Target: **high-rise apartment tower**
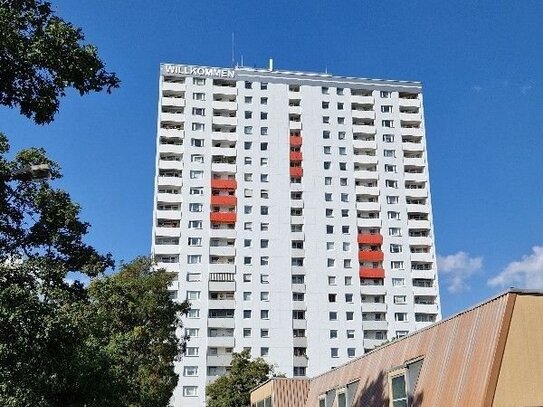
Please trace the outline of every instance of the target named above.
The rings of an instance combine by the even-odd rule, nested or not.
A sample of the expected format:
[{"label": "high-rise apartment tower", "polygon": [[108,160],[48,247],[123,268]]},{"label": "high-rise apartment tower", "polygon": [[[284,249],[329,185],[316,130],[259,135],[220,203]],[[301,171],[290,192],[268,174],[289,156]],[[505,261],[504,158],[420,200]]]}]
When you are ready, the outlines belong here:
[{"label": "high-rise apartment tower", "polygon": [[440,319],[440,314],[421,83],[344,77],[321,74],[245,68],[218,68],[188,65],[162,64],[160,74],[153,240],[153,253],[158,264],[176,275],[171,296],[193,303],[183,331],[191,337],[183,360],[176,366],[181,378],[173,400],[175,406],[204,406],[206,384],[227,371],[233,352],[249,348],[254,357],[262,356],[288,376],[315,376],[367,351],[385,341],[400,337]]}]

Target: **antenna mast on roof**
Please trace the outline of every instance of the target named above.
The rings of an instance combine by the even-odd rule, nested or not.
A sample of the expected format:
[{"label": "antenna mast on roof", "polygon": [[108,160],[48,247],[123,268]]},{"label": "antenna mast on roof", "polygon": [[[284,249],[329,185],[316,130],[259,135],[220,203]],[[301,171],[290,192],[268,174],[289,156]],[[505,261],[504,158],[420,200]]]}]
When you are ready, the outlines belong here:
[{"label": "antenna mast on roof", "polygon": [[231,41],[231,58],[232,66],[234,69],[235,65],[235,36],[234,32],[232,32]]}]

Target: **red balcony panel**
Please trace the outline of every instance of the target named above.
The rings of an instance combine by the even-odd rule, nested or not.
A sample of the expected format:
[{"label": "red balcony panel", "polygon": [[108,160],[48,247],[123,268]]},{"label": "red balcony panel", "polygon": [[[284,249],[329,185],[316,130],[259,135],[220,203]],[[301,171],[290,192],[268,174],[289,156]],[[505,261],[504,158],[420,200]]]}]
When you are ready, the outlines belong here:
[{"label": "red balcony panel", "polygon": [[237,200],[236,196],[228,195],[212,195],[211,198],[211,204],[214,205],[235,206],[237,202]]},{"label": "red balcony panel", "polygon": [[211,187],[217,189],[236,189],[237,185],[237,183],[235,179],[212,179],[211,182]]},{"label": "red balcony panel", "polygon": [[300,152],[290,152],[290,160],[293,161],[302,161],[303,159],[302,153]]},{"label": "red balcony panel", "polygon": [[384,278],[384,269],[382,268],[371,268],[361,267],[359,270],[359,274],[360,278],[367,278],[380,279]]},{"label": "red balcony panel", "polygon": [[302,137],[300,136],[290,136],[290,145],[293,146],[301,146],[302,144]]},{"label": "red balcony panel", "polygon": [[235,212],[213,212],[211,213],[210,214],[210,221],[214,223],[235,223],[237,217]]},{"label": "red balcony panel", "polygon": [[381,245],[383,242],[383,236],[379,234],[358,234],[358,243],[361,244],[370,244]]},{"label": "red balcony panel", "polygon": [[362,261],[378,262],[383,261],[384,257],[384,253],[381,251],[359,251],[359,260]]},{"label": "red balcony panel", "polygon": [[293,177],[298,178],[303,176],[303,168],[301,167],[291,167],[290,170],[290,176]]}]

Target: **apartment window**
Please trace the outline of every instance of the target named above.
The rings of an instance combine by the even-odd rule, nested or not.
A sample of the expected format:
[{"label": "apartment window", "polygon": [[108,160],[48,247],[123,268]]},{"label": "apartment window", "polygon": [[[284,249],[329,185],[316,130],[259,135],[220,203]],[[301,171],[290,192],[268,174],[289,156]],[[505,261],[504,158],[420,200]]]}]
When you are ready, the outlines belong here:
[{"label": "apartment window", "polygon": [[269,310],[261,310],[260,313],[260,318],[265,320],[269,319]]},{"label": "apartment window", "polygon": [[268,98],[266,97],[261,97],[260,102],[263,105],[267,105],[268,103]]},{"label": "apartment window", "polygon": [[244,176],[244,180],[247,182],[252,182],[253,178],[253,174],[251,173],[245,173]]},{"label": "apartment window", "polygon": [[397,172],[396,165],[385,164],[384,168],[385,170],[385,172],[390,172],[395,173]]},{"label": "apartment window", "polygon": [[260,332],[260,337],[263,338],[269,338],[269,329],[261,329]]},{"label": "apartment window", "polygon": [[355,337],[355,330],[346,330],[346,335],[347,339],[354,339]]},{"label": "apartment window", "polygon": [[393,128],[394,126],[394,121],[392,120],[382,120],[382,127],[389,128]]},{"label": "apartment window", "polygon": [[247,256],[245,257],[244,258],[244,265],[251,265],[252,263],[252,257],[248,256]]},{"label": "apartment window", "polygon": [[260,86],[260,89],[263,90],[267,90],[268,88],[268,83],[262,82]]},{"label": "apartment window", "polygon": [[391,96],[391,92],[389,91],[381,91],[380,93],[380,97],[383,98],[390,98]]},{"label": "apartment window", "polygon": [[[191,145],[194,147],[203,147],[204,145],[204,141],[203,139],[193,138],[191,140]],[[193,123],[193,125],[197,124],[199,123]]]},{"label": "apartment window", "polygon": [[248,205],[245,205],[244,208],[244,214],[251,214],[252,212],[252,206]]},{"label": "apartment window", "polygon": [[260,229],[262,231],[268,231],[269,229],[269,223],[261,223],[260,226],[261,226]]},{"label": "apartment window", "polygon": [[202,229],[202,221],[200,220],[190,220],[188,223],[188,228],[191,229]]},{"label": "apartment window", "polygon": [[384,134],[383,137],[383,142],[391,143],[394,142],[394,135],[388,134]]},{"label": "apartment window", "polygon": [[327,101],[323,101],[321,105],[322,107],[322,109],[328,109],[329,107],[329,102]]},{"label": "apartment window", "polygon": [[269,240],[267,239],[261,239],[260,243],[260,247],[263,248],[268,248],[269,246]]},{"label": "apartment window", "polygon": [[190,264],[197,264],[201,263],[201,255],[188,255],[187,258],[187,263]]},{"label": "apartment window", "polygon": [[392,158],[396,157],[395,152],[395,150],[386,149],[383,151],[384,157],[392,157]]},{"label": "apartment window", "polygon": [[293,319],[301,320],[305,319],[305,311],[298,310],[294,310],[292,311],[293,317]]},{"label": "apartment window", "polygon": [[201,155],[197,154],[193,154],[192,156],[191,154],[191,162],[200,163],[204,163],[204,157]]},{"label": "apartment window", "polygon": [[337,321],[337,312],[333,311],[330,311],[329,314],[329,320],[332,321]]},{"label": "apartment window", "polygon": [[263,284],[268,284],[269,282],[269,275],[261,275],[260,278],[260,282]]},{"label": "apartment window", "polygon": [[245,157],[244,160],[244,164],[247,165],[251,165],[252,163],[252,157]]},{"label": "apartment window", "polygon": [[246,189],[248,188],[244,189],[244,197],[252,197],[253,195],[253,190],[251,189]]},{"label": "apartment window", "polygon": [[327,261],[327,267],[334,267],[335,265],[335,259],[328,258]]},{"label": "apartment window", "polygon": [[350,243],[348,242],[343,242],[342,247],[344,252],[345,251],[350,251]]},{"label": "apartment window", "polygon": [[322,119],[323,124],[329,124],[330,120],[330,117],[328,116],[323,116]]},{"label": "apartment window", "polygon": [[252,293],[250,292],[243,292],[243,300],[246,301],[251,301],[252,295]]},{"label": "apartment window", "polygon": [[190,309],[187,314],[187,318],[196,319],[200,318],[200,310],[198,309]]},{"label": "apartment window", "polygon": [[205,108],[193,107],[192,112],[193,115],[201,116],[205,116]]},{"label": "apartment window", "polygon": [[269,301],[269,292],[261,292],[260,295],[260,300],[263,301]]},{"label": "apartment window", "polygon": [[333,242],[326,242],[326,249],[329,250],[334,250],[335,243]]},{"label": "apartment window", "polygon": [[252,103],[252,97],[250,96],[246,96],[244,97],[244,101],[247,105],[248,104]]},{"label": "apartment window", "polygon": [[331,286],[335,286],[336,284],[336,277],[334,276],[328,276],[328,285]]},{"label": "apartment window", "polygon": [[350,358],[354,358],[356,354],[356,352],[355,348],[347,348],[347,356]]},{"label": "apartment window", "polygon": [[198,395],[198,387],[196,386],[183,386],[183,396],[186,397],[197,397]]},{"label": "apartment window", "polygon": [[297,377],[306,376],[306,367],[293,366],[293,376]]},{"label": "apartment window", "polygon": [[347,209],[342,209],[341,211],[341,215],[344,219],[345,218],[349,216],[349,210]]},{"label": "apartment window", "polygon": [[340,147],[338,148],[339,154],[340,155],[346,155],[346,147]]},{"label": "apartment window", "polygon": [[390,244],[390,252],[393,253],[401,253],[402,251],[402,245],[398,244]]},{"label": "apartment window", "polygon": [[403,278],[392,278],[392,285],[396,287],[403,286],[405,286],[405,279]]},{"label": "apartment window", "polygon": [[330,350],[330,354],[332,358],[338,358],[339,356],[339,348],[331,348]]},{"label": "apartment window", "polygon": [[190,282],[197,282],[201,281],[201,273],[187,273],[187,281]]},{"label": "apartment window", "polygon": [[189,246],[200,247],[202,244],[202,238],[200,237],[189,237],[188,240],[188,244]]},{"label": "apartment window", "polygon": [[337,88],[336,91],[337,95],[344,95],[344,89],[342,88]]},{"label": "apartment window", "polygon": [[343,202],[349,202],[349,194],[347,193],[341,193],[340,196],[340,200]]},{"label": "apartment window", "polygon": [[340,110],[344,110],[344,103],[340,102],[338,102],[337,105],[337,109]]},{"label": "apartment window", "polygon": [[391,261],[391,269],[396,270],[400,270],[404,269],[404,262],[402,261]]},{"label": "apartment window", "polygon": [[385,180],[385,186],[389,188],[392,188],[397,189],[398,187],[398,182],[395,180]]},{"label": "apartment window", "polygon": [[324,154],[331,154],[331,147],[329,146],[324,146],[323,149]]},{"label": "apartment window", "polygon": [[269,161],[270,160],[266,157],[264,157],[260,159],[260,165],[263,166],[267,166]]},{"label": "apartment window", "polygon": [[184,368],[183,375],[186,376],[190,377],[191,376],[198,376],[198,367],[196,366],[185,366]]},{"label": "apartment window", "polygon": [[193,100],[204,101],[205,101],[205,93],[195,92],[197,93],[193,93]]},{"label": "apartment window", "polygon": [[268,118],[268,113],[266,112],[261,112],[260,116],[261,120],[267,120]]},{"label": "apartment window", "polygon": [[404,295],[395,295],[393,298],[394,305],[395,304],[406,304],[406,296]]},{"label": "apartment window", "polygon": [[347,167],[347,166],[345,162],[341,162],[340,161],[339,166],[340,171],[346,171]]},{"label": "apartment window", "polygon": [[251,282],[252,278],[251,274],[243,274],[243,281],[246,282]]},{"label": "apartment window", "polygon": [[338,117],[337,120],[338,124],[341,125],[345,124],[345,118],[343,117]]},{"label": "apartment window", "polygon": [[330,330],[329,333],[329,338],[332,339],[337,339],[338,337],[338,331],[336,330]]},{"label": "apartment window", "polygon": [[336,302],[337,296],[337,294],[328,294],[328,302],[332,303]]},{"label": "apartment window", "polygon": [[407,322],[407,313],[395,313],[395,321],[400,322]]},{"label": "apartment window", "polygon": [[197,347],[187,347],[184,356],[189,357],[197,357],[199,353],[199,348]]},{"label": "apartment window", "polygon": [[305,294],[303,293],[297,292],[293,292],[293,301],[304,301],[305,297]]},{"label": "apartment window", "polygon": [[399,228],[389,228],[389,236],[400,237],[401,235],[401,229]]},{"label": "apartment window", "polygon": [[327,193],[323,194],[325,195],[325,201],[327,201],[328,202],[333,200],[332,197],[332,193]]},{"label": "apartment window", "polygon": [[291,278],[292,284],[304,284],[305,282],[305,276],[303,275],[299,275],[293,274]]},{"label": "apartment window", "polygon": [[[205,129],[205,124],[203,123],[192,123],[192,130],[195,131],[204,131]],[[201,145],[197,147],[202,147],[203,145],[203,139],[202,141],[202,145]]]},{"label": "apartment window", "polygon": [[351,293],[346,293],[345,296],[345,302],[348,303],[353,303],[353,294]]},{"label": "apartment window", "polygon": [[205,85],[206,80],[204,79],[206,78],[193,78],[193,84],[196,85],[200,86]]},{"label": "apartment window", "polygon": [[244,113],[245,119],[251,119],[252,117],[252,112],[250,111],[245,111]]},{"label": "apartment window", "polygon": [[331,162],[329,161],[325,161],[323,164],[323,166],[325,170],[329,170],[331,167]]},{"label": "apartment window", "polygon": [[381,108],[381,112],[384,113],[391,113],[392,111],[392,106],[390,105],[382,105]]},{"label": "apartment window", "polygon": [[329,88],[327,87],[321,87],[321,93],[325,95],[328,95],[329,93]]},{"label": "apartment window", "polygon": [[397,196],[387,196],[386,199],[388,204],[398,204],[399,200],[399,197]]},{"label": "apartment window", "polygon": [[349,234],[350,232],[350,227],[346,225],[343,225],[342,228],[342,234]]},{"label": "apartment window", "polygon": [[[248,135],[252,135],[253,133],[253,127],[251,126],[244,126],[244,134]],[[246,145],[248,144],[246,143],[245,143]]]},{"label": "apartment window", "polygon": [[260,150],[263,151],[267,151],[268,149],[268,143],[266,142],[262,142],[260,145]]},{"label": "apartment window", "polygon": [[354,318],[354,312],[350,311],[347,311],[346,314],[346,320],[349,321],[353,320]]},{"label": "apartment window", "polygon": [[324,132],[323,130],[323,139],[330,139],[330,131],[325,130]]},{"label": "apartment window", "polygon": [[190,174],[190,179],[202,179],[203,177],[203,171],[199,170],[191,170],[189,176]]},{"label": "apartment window", "polygon": [[250,319],[252,315],[252,311],[250,310],[243,310],[243,318],[246,319]]},{"label": "apartment window", "polygon": [[334,232],[334,226],[332,225],[326,225],[326,233],[329,234],[333,234]]},{"label": "apartment window", "polygon": [[404,330],[400,331],[396,331],[396,338],[399,338],[397,339],[404,337],[408,335],[410,333],[407,331],[403,331]]},{"label": "apartment window", "polygon": [[252,89],[252,82],[248,81],[246,81],[245,84],[245,89]]},{"label": "apartment window", "polygon": [[345,276],[345,277],[344,281],[346,286],[348,286],[352,285],[352,277],[350,276]]},{"label": "apartment window", "polygon": [[203,208],[203,204],[199,203],[190,203],[189,206],[189,211],[192,212],[202,212]]},{"label": "apartment window", "polygon": [[200,298],[200,291],[187,291],[187,296],[186,294],[187,300],[199,300]]},{"label": "apartment window", "polygon": [[395,220],[400,220],[400,212],[392,211],[388,211],[387,214],[388,219]]},{"label": "apartment window", "polygon": [[192,195],[203,195],[203,187],[191,187],[189,191],[189,194]]},{"label": "apartment window", "polygon": [[244,328],[243,331],[243,337],[246,338],[251,337],[252,331],[250,328]]},{"label": "apartment window", "polygon": [[260,132],[261,135],[263,136],[268,135],[268,127],[261,127]]},{"label": "apartment window", "polygon": [[260,178],[261,182],[267,182],[265,183],[269,182],[269,175],[267,174],[261,174]]}]

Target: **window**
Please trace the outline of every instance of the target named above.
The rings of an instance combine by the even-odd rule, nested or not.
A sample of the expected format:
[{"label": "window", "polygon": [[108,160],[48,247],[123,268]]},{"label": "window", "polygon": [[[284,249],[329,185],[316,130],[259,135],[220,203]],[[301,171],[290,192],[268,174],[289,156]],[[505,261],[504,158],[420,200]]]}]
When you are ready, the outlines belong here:
[{"label": "window", "polygon": [[329,146],[324,146],[323,149],[324,154],[331,154],[331,147]]},{"label": "window", "polygon": [[348,303],[353,303],[353,294],[351,293],[346,293],[345,296],[345,302]]},{"label": "window", "polygon": [[381,91],[380,93],[380,97],[383,98],[390,98],[391,96],[391,92],[389,91]]},{"label": "window", "polygon": [[269,292],[261,292],[260,295],[260,300],[263,301],[269,301]]},{"label": "window", "polygon": [[407,322],[408,319],[407,314],[408,313],[395,313],[395,321],[400,322]]},{"label": "window", "polygon": [[183,371],[183,375],[186,376],[197,376],[198,374],[198,367],[196,366],[185,366]]},{"label": "window", "polygon": [[194,397],[198,396],[198,387],[196,386],[183,386],[183,396],[186,397]]},{"label": "window", "polygon": [[337,95],[344,95],[344,89],[342,88],[337,88],[336,91]]},{"label": "window", "polygon": [[305,282],[305,276],[303,275],[292,275],[291,280],[292,280],[292,284],[304,284]]},{"label": "window", "polygon": [[292,311],[293,317],[293,319],[300,320],[304,320],[305,318],[305,311],[298,310],[294,310]]},{"label": "window", "polygon": [[352,263],[351,259],[344,259],[343,262],[343,267],[346,268],[350,268],[352,267]]},{"label": "window", "polygon": [[193,100],[205,101],[205,93],[193,93]]},{"label": "window", "polygon": [[394,376],[390,378],[391,398],[391,407],[407,407],[408,400],[407,396],[405,374]]},{"label": "window", "polygon": [[186,328],[185,330],[185,334],[190,337],[199,337],[199,329],[197,328]]},{"label": "window", "polygon": [[197,347],[187,347],[184,356],[189,357],[197,357],[199,353],[199,348]]},{"label": "window", "polygon": [[401,235],[401,229],[399,228],[389,228],[389,236],[400,237]]},{"label": "window", "polygon": [[333,225],[326,225],[326,233],[329,234],[333,234],[334,229]]},{"label": "window", "polygon": [[244,230],[252,230],[252,222],[245,222],[244,225]]},{"label": "window", "polygon": [[401,286],[405,286],[405,279],[403,278],[392,278],[392,285],[396,287]]},{"label": "window", "polygon": [[406,296],[404,295],[395,295],[393,298],[394,305],[395,304],[406,304]]},{"label": "window", "polygon": [[190,309],[187,314],[187,317],[192,319],[196,319],[200,318],[200,310],[198,309]]},{"label": "window", "polygon": [[332,303],[335,302],[336,302],[337,294],[328,294],[328,301]]},{"label": "window", "polygon": [[329,93],[329,88],[327,87],[322,87],[321,89],[321,93],[325,95],[328,95]]},{"label": "window", "polygon": [[261,127],[260,132],[260,134],[264,136],[264,135],[268,135],[268,127]]},{"label": "window", "polygon": [[268,113],[266,112],[261,112],[260,116],[261,120],[267,120],[268,116]]},{"label": "window", "polygon": [[323,101],[321,105],[322,107],[322,109],[328,109],[329,107],[329,102],[325,101]]},{"label": "window", "polygon": [[263,338],[269,338],[269,329],[261,329],[260,332],[260,337]]},{"label": "window", "polygon": [[329,139],[330,137],[330,131],[325,130],[324,132],[323,130],[323,139]]},{"label": "window", "polygon": [[191,187],[189,192],[191,196],[192,195],[203,195],[203,187]]},{"label": "window", "polygon": [[329,320],[332,321],[336,321],[337,319],[337,312],[333,311],[330,311],[329,314]]},{"label": "window", "polygon": [[245,96],[244,101],[247,105],[248,104],[252,103],[252,97],[250,96]]},{"label": "window", "polygon": [[201,116],[205,116],[205,108],[193,107],[192,112],[193,115]]},{"label": "window", "polygon": [[346,164],[345,162],[341,162],[340,161],[339,166],[340,171],[346,171],[347,167],[346,169]]},{"label": "window", "polygon": [[381,112],[384,113],[391,113],[392,111],[392,106],[390,105],[382,105],[381,108]]},{"label": "window", "polygon": [[331,168],[331,163],[330,161],[326,161],[323,163],[323,167],[326,171],[327,170]]},{"label": "window", "polygon": [[327,261],[327,267],[334,267],[335,265],[335,259],[328,258]]},{"label": "window", "polygon": [[187,300],[199,300],[200,298],[200,291],[187,291]]},{"label": "window", "polygon": [[387,172],[395,173],[397,172],[396,165],[385,164],[384,168],[386,173]]},{"label": "window", "polygon": [[252,278],[251,274],[243,274],[243,281],[246,282],[251,282]]},{"label": "window", "polygon": [[243,318],[246,319],[250,319],[252,315],[252,310],[243,310]]},{"label": "window", "polygon": [[252,182],[253,176],[253,174],[251,173],[245,173],[244,176],[244,181],[248,182]]},{"label": "window", "polygon": [[[193,138],[191,140],[191,145],[195,147],[203,147],[204,145],[204,141],[203,139]],[[193,123],[193,125],[196,124],[198,123]]]},{"label": "window", "polygon": [[385,186],[389,188],[393,188],[396,189],[398,188],[398,182],[395,180],[387,180],[389,179],[385,180]]},{"label": "window", "polygon": [[396,270],[403,270],[404,268],[404,262],[402,261],[391,261],[391,269]]},{"label": "window", "polygon": [[356,352],[355,348],[347,348],[347,355],[350,359],[351,358],[355,357]]},{"label": "window", "polygon": [[343,242],[343,251],[350,251],[350,243],[348,242]]},{"label": "window", "polygon": [[383,141],[389,143],[394,142],[394,135],[388,134],[384,134],[383,137]]},{"label": "window", "polygon": [[329,208],[326,208],[325,211],[325,216],[331,218],[329,217],[333,217],[333,209]]},{"label": "window", "polygon": [[261,174],[260,178],[261,182],[265,182],[265,183],[269,182],[269,175],[267,174]]},{"label": "window", "polygon": [[337,105],[337,109],[339,110],[343,110],[344,108],[344,103],[340,102],[338,102]]},{"label": "window", "polygon": [[396,157],[395,150],[386,149],[383,151],[384,157]]},{"label": "window", "polygon": [[202,229],[202,221],[200,220],[191,220],[190,222],[189,220],[188,227],[190,229]]},{"label": "window", "polygon": [[346,286],[348,286],[352,285],[352,277],[350,276],[345,276],[345,277],[344,281]]},{"label": "window", "polygon": [[[251,126],[245,126],[244,129],[244,134],[248,135],[252,135],[253,133],[253,127]],[[246,146],[249,143],[245,143]],[[245,148],[246,150],[249,148]]]},{"label": "window", "polygon": [[298,376],[296,377],[302,376],[306,376],[306,367],[293,366],[293,376]]},{"label": "window", "polygon": [[338,124],[342,125],[345,124],[345,118],[343,117],[338,117],[337,120]]},{"label": "window", "polygon": [[293,292],[293,301],[304,301],[305,295],[304,293],[297,292]]},{"label": "window", "polygon": [[388,204],[397,204],[399,201],[399,197],[397,196],[387,196],[386,199]]},{"label": "window", "polygon": [[328,276],[328,285],[332,286],[336,285],[336,277],[334,276]]},{"label": "window", "polygon": [[192,212],[202,212],[203,208],[203,204],[199,203],[190,203],[189,206],[189,211]]},{"label": "window", "polygon": [[388,211],[387,214],[388,219],[395,220],[400,220],[400,213],[395,211]]},{"label": "window", "polygon": [[[195,131],[204,131],[205,129],[205,125],[202,123],[192,123],[192,130]],[[197,147],[201,147],[203,146],[203,142],[202,145]],[[194,147],[194,144],[193,145]]]},{"label": "window", "polygon": [[349,194],[347,193],[341,193],[340,196],[340,200],[343,202],[349,202]]},{"label": "window", "polygon": [[346,155],[346,147],[339,147],[338,152],[339,150],[339,155]]},{"label": "window", "polygon": [[243,331],[243,337],[248,338],[246,337],[251,337],[252,331],[250,328],[244,328]]},{"label": "window", "polygon": [[260,102],[263,105],[267,105],[268,103],[268,98],[266,97],[261,97]]},{"label": "window", "polygon": [[250,292],[243,292],[243,300],[246,301],[251,301],[252,295],[252,293]]},{"label": "window", "polygon": [[245,84],[245,89],[252,89],[252,82],[248,81],[246,81]]},{"label": "window", "polygon": [[200,237],[189,237],[188,240],[188,245],[191,246],[200,247],[202,242],[202,238]]},{"label": "window", "polygon": [[390,252],[393,253],[401,253],[402,251],[402,245],[398,244],[390,244]]},{"label": "window", "polygon": [[346,330],[346,335],[347,339],[354,339],[355,337],[355,330],[351,330],[353,329],[349,330]]},{"label": "window", "polygon": [[260,278],[260,282],[263,284],[268,284],[269,282],[269,275],[261,275]]},{"label": "window", "polygon": [[329,124],[330,120],[329,116],[323,116],[322,119],[323,124]]},{"label": "window", "polygon": [[346,314],[346,320],[349,321],[353,320],[354,318],[354,312],[350,311],[347,311]]},{"label": "window", "polygon": [[330,354],[332,358],[338,358],[339,356],[339,348],[331,348],[330,350]]},{"label": "window", "polygon": [[265,158],[261,158],[260,161],[260,165],[262,166],[266,166],[268,165],[268,161],[269,161],[267,157],[263,157]]},{"label": "window", "polygon": [[333,242],[326,242],[326,249],[329,250],[334,250],[335,246],[335,243]]},{"label": "window", "polygon": [[196,282],[201,281],[201,274],[199,273],[187,273],[187,281],[190,282]]},{"label": "window", "polygon": [[342,228],[342,234],[349,234],[350,232],[350,227],[346,225],[343,225]]},{"label": "window", "polygon": [[250,111],[246,111],[244,112],[245,118],[246,119],[251,119],[252,117],[252,112]]},{"label": "window", "polygon": [[260,230],[263,231],[268,231],[269,229],[269,223],[261,223],[260,226]]},{"label": "window", "polygon": [[187,263],[190,264],[196,264],[201,263],[201,255],[188,255],[187,258]]},{"label": "window", "polygon": [[204,157],[201,155],[197,154],[193,154],[192,156],[191,154],[191,162],[202,163],[204,162]]},{"label": "window", "polygon": [[206,80],[204,79],[206,78],[193,78],[193,84],[200,86],[205,85]]},{"label": "window", "polygon": [[269,310],[261,310],[260,313],[260,318],[265,320],[269,319]]},{"label": "window", "polygon": [[389,128],[393,128],[394,126],[394,121],[392,120],[382,120],[382,127]]}]

